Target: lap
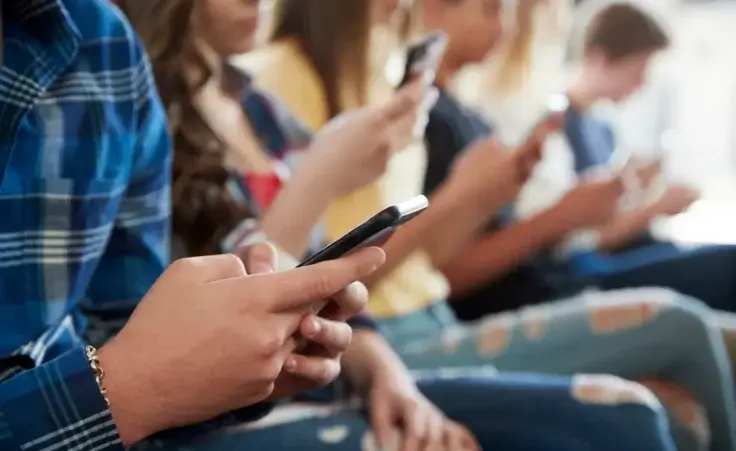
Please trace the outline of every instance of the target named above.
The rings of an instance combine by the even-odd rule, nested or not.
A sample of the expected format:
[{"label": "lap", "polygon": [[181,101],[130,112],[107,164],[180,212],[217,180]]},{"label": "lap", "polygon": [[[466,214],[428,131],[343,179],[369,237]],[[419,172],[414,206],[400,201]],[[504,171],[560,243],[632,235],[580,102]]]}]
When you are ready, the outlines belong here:
[{"label": "lap", "polygon": [[[612,450],[628,440],[648,446],[662,442],[657,425],[659,420],[657,402],[642,396],[611,396],[601,391],[601,387],[611,386],[611,380],[602,383],[552,376],[514,374],[510,375],[449,377],[420,380],[418,384],[423,393],[449,417],[469,428],[477,437],[483,448],[498,451],[533,449],[542,451],[551,450]],[[360,406],[338,405],[294,405],[285,407],[258,423],[213,434],[196,443],[184,446],[162,442],[147,445],[149,449],[171,449],[183,451],[233,451],[259,449],[317,450],[321,449],[377,451],[366,416]]]}]

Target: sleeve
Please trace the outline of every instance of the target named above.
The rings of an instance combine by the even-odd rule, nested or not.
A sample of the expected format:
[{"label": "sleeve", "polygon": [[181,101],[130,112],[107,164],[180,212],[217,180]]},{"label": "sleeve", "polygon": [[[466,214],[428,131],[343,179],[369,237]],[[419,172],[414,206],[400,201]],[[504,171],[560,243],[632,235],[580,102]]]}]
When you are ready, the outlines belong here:
[{"label": "sleeve", "polygon": [[90,451],[94,450],[123,451],[123,446],[111,416],[100,393],[86,357],[84,349],[80,346],[43,365],[23,372],[0,384],[0,448],[4,451]]},{"label": "sleeve", "polygon": [[427,154],[427,165],[424,183],[424,193],[429,196],[443,183],[449,174],[461,148],[456,141],[452,128],[446,121],[434,114],[431,114],[425,131],[425,146]]},{"label": "sleeve", "polygon": [[132,130],[135,135],[130,179],[116,218],[109,241],[87,291],[87,298],[82,306],[89,321],[88,337],[92,344],[101,344],[122,327],[139,301],[162,273],[169,263],[170,213],[170,194],[172,147],[166,115],[157,93],[148,59],[137,42],[133,49],[137,67],[134,83],[137,107],[136,128]]}]

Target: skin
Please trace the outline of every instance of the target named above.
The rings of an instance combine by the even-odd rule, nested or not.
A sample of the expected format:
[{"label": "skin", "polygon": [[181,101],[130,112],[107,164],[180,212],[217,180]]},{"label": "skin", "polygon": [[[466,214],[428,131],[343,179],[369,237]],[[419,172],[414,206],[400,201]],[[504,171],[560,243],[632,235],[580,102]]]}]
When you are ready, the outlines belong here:
[{"label": "skin", "polygon": [[[572,230],[590,223],[601,224],[610,218],[617,199],[621,192],[620,182],[612,181],[586,183],[581,189],[573,191],[554,208],[490,235],[476,236],[476,230],[488,220],[486,216],[475,217],[482,221],[466,235],[466,240],[449,249],[445,259],[436,261],[450,282],[454,295],[460,295],[502,275],[514,268],[526,258],[556,243]],[[444,31],[449,36],[449,45],[444,59],[438,71],[437,84],[448,90],[455,75],[465,66],[483,61],[493,50],[503,35],[501,2],[489,0],[426,0],[425,21],[428,27]],[[504,179],[499,167],[483,178],[498,180],[503,186],[498,191],[510,193],[503,200],[512,200],[525,180]],[[533,149],[540,147],[549,131],[539,128],[531,134],[522,148]],[[497,202],[486,207],[482,212],[493,211],[503,204]],[[531,170],[536,160],[532,157],[527,175]],[[446,184],[454,183],[451,178]]]},{"label": "skin", "polygon": [[[583,111],[599,100],[610,100],[614,102],[623,102],[638,92],[645,85],[647,73],[657,53],[653,51],[639,53],[615,60],[610,60],[602,49],[593,48],[588,50],[583,59],[581,71],[570,87],[568,92],[571,102]],[[652,203],[634,211],[620,213],[611,222],[600,228],[600,250],[612,251],[628,244],[647,228],[655,217],[679,214],[690,207],[699,197],[697,192],[687,186],[673,185],[661,197]],[[633,169],[637,174],[643,186],[647,186],[660,172],[660,162],[646,163],[633,162]]]},{"label": "skin", "polygon": [[[280,398],[323,385],[331,381],[341,371],[341,358],[345,352],[344,371],[355,387],[383,412],[372,421],[379,442],[389,442],[395,425],[403,431],[402,450],[411,451],[442,449],[443,443],[464,443],[468,450],[478,449],[474,439],[465,428],[449,420],[418,391],[406,368],[384,339],[375,331],[360,331],[353,336],[342,321],[346,320],[350,309],[338,308],[335,315],[326,318],[308,317],[300,324],[299,335],[311,341],[306,350],[298,354],[291,353],[284,362],[283,370],[274,382],[274,388],[269,398]],[[427,83],[418,80],[406,87],[387,105],[350,112],[340,117],[339,128],[329,124],[316,135],[307,158],[268,211],[261,224],[266,234],[284,249],[295,255],[302,255],[310,230],[330,203],[341,195],[370,182],[383,172],[393,149],[404,148],[413,138],[412,131],[417,120],[417,109],[426,95]],[[228,55],[252,51],[257,23],[258,2],[244,2],[240,0],[208,0],[198,4],[193,22],[197,46],[215,66]],[[273,258],[249,248],[240,252],[249,274],[267,274],[273,272]],[[398,0],[376,0],[374,13],[378,22],[389,21],[410,4],[401,5]],[[367,297],[367,292],[361,284],[352,284],[338,296],[337,304],[360,305]],[[355,175],[347,171],[334,171],[335,167],[360,169]],[[311,201],[305,204],[303,194],[308,189]],[[344,152],[351,148],[360,149],[360,153]],[[297,220],[293,215],[295,209],[301,212]],[[286,344],[293,349],[294,341]]]}]

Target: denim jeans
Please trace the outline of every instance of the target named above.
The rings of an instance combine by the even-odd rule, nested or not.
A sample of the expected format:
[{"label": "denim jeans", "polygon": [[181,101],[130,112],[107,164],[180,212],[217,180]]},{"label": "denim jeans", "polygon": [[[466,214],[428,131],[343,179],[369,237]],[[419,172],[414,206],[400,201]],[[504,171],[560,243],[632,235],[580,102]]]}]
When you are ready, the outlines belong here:
[{"label": "denim jeans", "polygon": [[681,293],[701,300],[714,309],[736,312],[736,246],[725,245],[700,247],[689,249],[681,248],[670,243],[651,243],[621,252],[609,255],[594,252],[574,257],[572,263],[577,275],[605,290],[647,286],[658,286],[670,288]]},{"label": "denim jeans", "polygon": [[[503,451],[675,451],[662,407],[650,394],[635,384],[625,381],[604,399],[600,397],[600,388],[610,384],[578,382],[562,376],[513,375],[475,376],[471,372],[461,377],[431,378],[419,382],[420,390],[450,418],[464,425],[474,433],[484,450]],[[194,443],[182,443],[158,441],[139,446],[140,450],[166,449],[180,451],[244,451],[278,449],[299,450],[378,451],[365,415],[361,408],[316,406],[312,415],[304,408],[301,417],[273,423],[266,419],[249,427],[215,433]],[[392,451],[399,449],[390,447],[383,450]]]},{"label": "denim jeans", "polygon": [[[736,449],[736,410],[732,375],[726,350],[712,311],[697,301],[669,290],[655,287],[607,292],[592,292],[568,300],[534,306],[515,312],[490,316],[472,325],[459,324],[445,304],[440,303],[427,310],[400,317],[380,320],[381,329],[410,368],[421,369],[491,365],[501,371],[539,372],[558,374],[593,373],[612,374],[632,380],[656,379],[670,382],[686,389],[706,410],[712,434],[712,450],[717,451],[731,451]],[[694,436],[704,440],[708,435],[699,425],[682,418],[674,418],[680,421],[673,423],[680,448],[686,448]]]}]

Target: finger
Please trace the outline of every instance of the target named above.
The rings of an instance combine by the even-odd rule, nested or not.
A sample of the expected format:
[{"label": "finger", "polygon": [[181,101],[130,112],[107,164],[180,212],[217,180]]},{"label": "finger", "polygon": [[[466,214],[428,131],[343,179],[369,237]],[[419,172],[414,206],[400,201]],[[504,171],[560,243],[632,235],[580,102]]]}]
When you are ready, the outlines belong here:
[{"label": "finger", "polygon": [[395,431],[395,416],[391,408],[391,404],[383,397],[375,397],[370,407],[371,424],[376,441],[379,448],[384,448],[389,446],[393,443]]},{"label": "finger", "polygon": [[244,251],[241,257],[245,263],[247,274],[266,274],[274,272],[278,266],[277,261],[278,252],[274,246],[268,242],[263,242],[250,245]]},{"label": "finger", "polygon": [[444,418],[437,410],[429,414],[427,418],[427,436],[425,444],[425,450],[428,451],[440,450],[442,447],[444,432]]},{"label": "finger", "polygon": [[365,285],[359,282],[355,282],[331,297],[331,300],[320,313],[320,316],[326,319],[338,321],[345,321],[356,316],[364,310],[369,298],[369,294]]},{"label": "finger", "polygon": [[424,449],[427,436],[427,422],[428,424],[427,412],[419,408],[414,408],[403,415],[404,429],[404,441],[402,449],[404,451],[419,451]]},{"label": "finger", "polygon": [[335,358],[316,356],[311,356],[296,354],[291,354],[285,361],[283,369],[290,374],[306,379],[318,386],[325,386],[334,381],[339,375],[341,371],[340,360]]},{"label": "finger", "polygon": [[426,85],[421,77],[412,81],[398,91],[390,101],[377,111],[377,118],[384,126],[390,124],[406,115],[413,114],[421,104],[426,90]]},{"label": "finger", "polygon": [[314,316],[309,316],[302,321],[299,331],[302,336],[307,339],[313,344],[317,344],[327,350],[328,356],[337,357],[346,351],[351,344],[353,332],[351,327],[347,324],[343,322],[330,321]]},{"label": "finger", "polygon": [[480,444],[477,441],[476,437],[466,428],[452,421],[445,422],[445,441],[447,450],[477,451],[481,450]]},{"label": "finger", "polygon": [[256,278],[243,278],[224,281],[222,285],[229,285],[228,290],[236,294],[248,293],[255,300],[268,303],[270,311],[284,311],[297,309],[310,310],[315,302],[330,298],[355,281],[363,279],[370,275],[385,262],[385,254],[380,248],[370,247],[339,259],[325,262],[284,272],[263,275]]},{"label": "finger", "polygon": [[230,254],[215,255],[187,258],[175,261],[166,272],[183,281],[194,281],[200,283],[206,283],[215,282],[237,278],[247,275],[243,262],[236,255]]}]

